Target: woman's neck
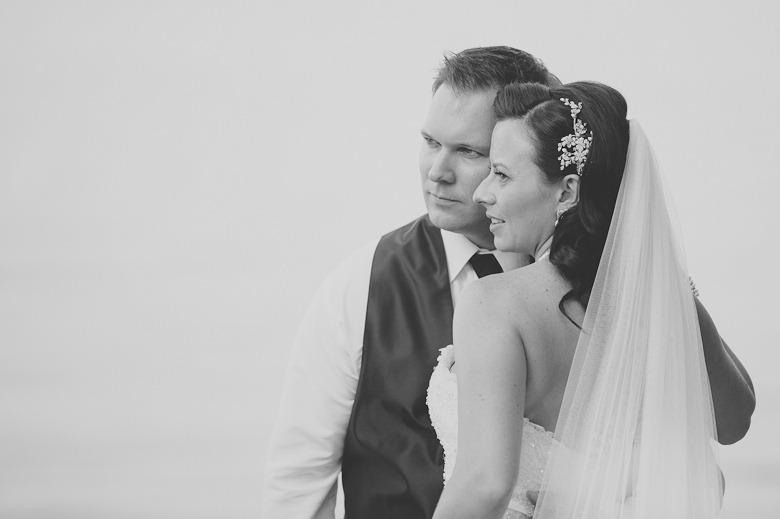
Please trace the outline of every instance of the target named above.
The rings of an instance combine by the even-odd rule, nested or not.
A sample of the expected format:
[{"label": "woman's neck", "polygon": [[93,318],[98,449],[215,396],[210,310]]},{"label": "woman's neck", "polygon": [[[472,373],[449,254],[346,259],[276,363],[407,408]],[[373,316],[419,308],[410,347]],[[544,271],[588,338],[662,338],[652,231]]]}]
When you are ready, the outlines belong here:
[{"label": "woman's neck", "polygon": [[533,255],[535,262],[541,261],[549,256],[551,246],[553,237],[551,236],[545,241],[539,245]]}]

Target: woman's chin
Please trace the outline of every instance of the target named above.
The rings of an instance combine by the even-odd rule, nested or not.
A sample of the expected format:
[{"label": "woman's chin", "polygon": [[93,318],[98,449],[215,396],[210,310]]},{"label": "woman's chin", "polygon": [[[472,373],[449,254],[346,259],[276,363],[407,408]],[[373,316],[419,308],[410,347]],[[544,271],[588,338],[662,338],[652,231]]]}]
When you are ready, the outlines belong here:
[{"label": "woman's chin", "polygon": [[496,249],[503,252],[527,253],[519,248],[518,244],[514,241],[506,239],[506,237],[501,236],[497,234],[494,234],[494,244]]}]

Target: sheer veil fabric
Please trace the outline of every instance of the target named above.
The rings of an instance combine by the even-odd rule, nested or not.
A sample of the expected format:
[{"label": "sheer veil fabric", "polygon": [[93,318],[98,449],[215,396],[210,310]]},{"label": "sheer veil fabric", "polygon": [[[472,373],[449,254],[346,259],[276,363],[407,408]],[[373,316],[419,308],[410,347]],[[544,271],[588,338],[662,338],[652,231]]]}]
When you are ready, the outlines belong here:
[{"label": "sheer veil fabric", "polygon": [[638,122],[630,121],[630,139],[626,165],[613,217],[584,320],[555,433],[556,441],[549,458],[534,519],[686,518],[712,518],[720,516],[722,486],[717,458],[714,414],[694,300],[689,287],[685,256],[670,199],[653,149]]}]

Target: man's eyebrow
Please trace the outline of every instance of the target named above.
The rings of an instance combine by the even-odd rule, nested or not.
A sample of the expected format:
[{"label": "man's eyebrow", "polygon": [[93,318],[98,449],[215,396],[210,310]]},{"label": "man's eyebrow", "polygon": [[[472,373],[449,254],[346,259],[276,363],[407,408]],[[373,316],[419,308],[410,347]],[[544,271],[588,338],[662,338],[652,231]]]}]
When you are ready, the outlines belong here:
[{"label": "man's eyebrow", "polygon": [[[479,152],[485,155],[489,155],[490,145],[479,145],[475,143],[463,142],[457,142],[451,146],[456,149],[467,148]],[[433,140],[438,142],[436,138],[432,137],[425,129],[421,129],[420,133],[424,138]]]},{"label": "man's eyebrow", "polygon": [[456,145],[459,147],[462,147],[471,149],[479,152],[485,155],[488,155],[490,150],[490,145],[480,145],[473,143],[461,143]]}]

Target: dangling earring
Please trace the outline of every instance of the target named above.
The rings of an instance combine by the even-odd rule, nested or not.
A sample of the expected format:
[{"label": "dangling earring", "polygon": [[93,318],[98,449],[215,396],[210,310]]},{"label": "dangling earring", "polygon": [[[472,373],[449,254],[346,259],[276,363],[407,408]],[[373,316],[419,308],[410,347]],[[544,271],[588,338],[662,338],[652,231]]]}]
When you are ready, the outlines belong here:
[{"label": "dangling earring", "polygon": [[558,209],[556,213],[556,218],[554,226],[557,227],[558,224],[562,216],[565,212],[565,210],[563,209]]}]

